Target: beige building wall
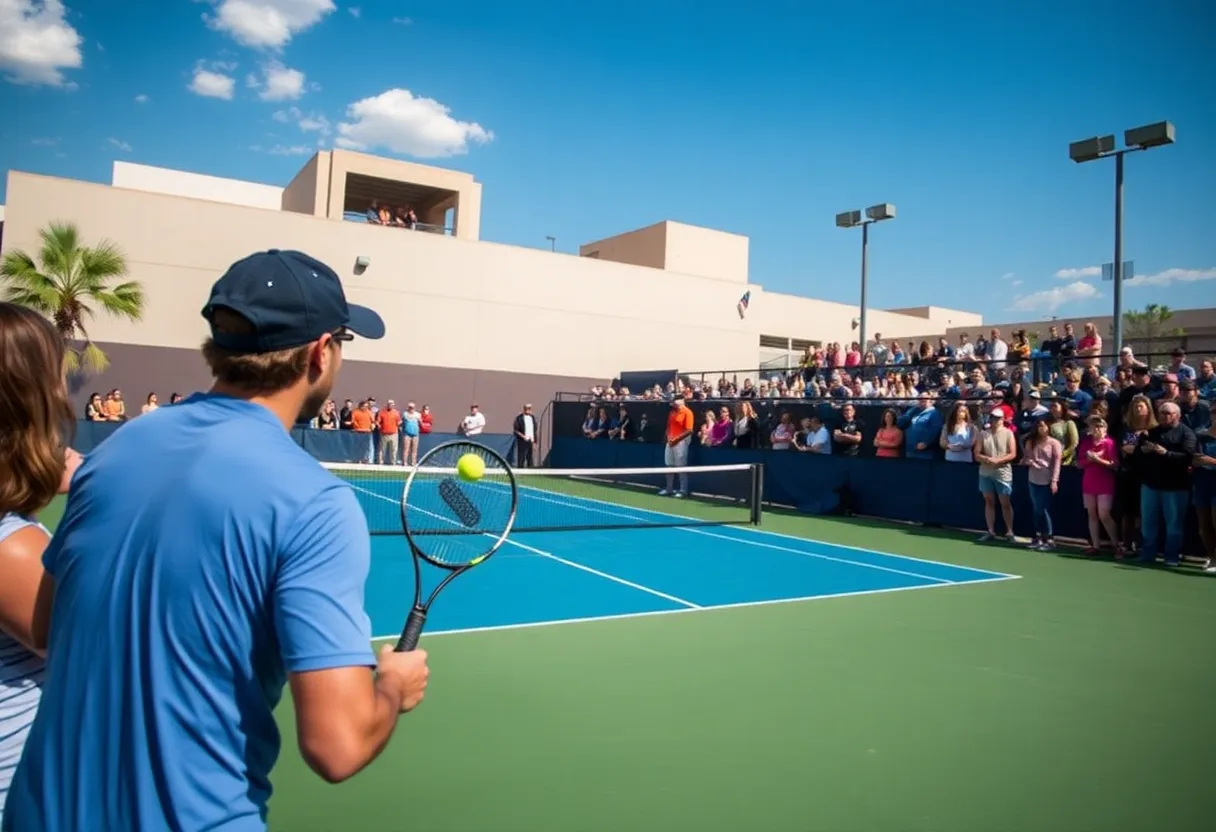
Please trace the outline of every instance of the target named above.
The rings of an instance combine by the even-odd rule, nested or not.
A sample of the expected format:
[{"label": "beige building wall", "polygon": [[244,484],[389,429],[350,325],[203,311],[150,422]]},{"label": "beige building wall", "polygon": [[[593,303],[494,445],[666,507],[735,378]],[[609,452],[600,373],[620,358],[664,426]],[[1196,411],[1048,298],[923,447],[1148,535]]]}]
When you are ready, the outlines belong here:
[{"label": "beige building wall", "polygon": [[600,240],[581,245],[578,252],[581,257],[657,269],[665,269],[666,263],[667,222],[660,222],[655,224]]},{"label": "beige building wall", "polygon": [[747,285],[749,272],[749,240],[746,236],[670,221],[663,222],[580,246],[579,256],[659,269],[742,285]]},{"label": "beige building wall", "polygon": [[[55,218],[75,221],[86,244],[108,238],[124,248],[132,278],[144,284],[148,299],[146,320],[135,324],[99,315],[89,330],[96,341],[196,349],[206,332],[200,313],[211,284],[230,263],[254,251],[270,248],[300,248],[330,264],[343,277],[350,300],[376,308],[386,320],[388,335],[381,341],[355,341],[346,354],[353,360],[608,378],[624,369],[748,365],[757,361],[757,335],[734,311],[741,287],[713,280],[528,249],[198,200],[14,172],[9,175],[5,248],[34,248],[38,230]],[[355,276],[355,260],[362,255],[371,259],[369,269]]]},{"label": "beige building wall", "polygon": [[[268,210],[253,197],[263,185],[244,191],[213,177],[173,177],[174,171],[122,164],[120,180],[139,185],[139,177],[166,176],[156,187],[125,188],[11,172],[3,247],[35,248],[38,230],[54,219],[76,222],[87,245],[108,238],[126,251],[131,278],[144,283],[148,298],[147,318],[138,325],[101,316],[91,324],[91,336],[99,342],[195,349],[207,333],[200,312],[211,284],[233,261],[266,248],[299,248],[325,261],[343,277],[351,301],[375,307],[385,318],[389,335],[380,342],[354,342],[347,353],[355,361],[608,379],[623,370],[671,368],[687,371],[748,370],[781,356],[760,340],[849,343],[858,337],[856,306],[767,291],[748,281],[748,238],[674,222],[663,222],[580,247],[581,257],[478,241],[481,190],[471,175],[343,151],[325,151],[314,156],[279,195],[280,209]],[[352,174],[413,183],[450,192],[461,213],[456,237],[341,221],[346,181]],[[934,306],[897,311],[870,310],[869,331],[903,340],[963,320],[970,329],[983,324],[980,315]],[[750,307],[741,319],[736,308],[744,292],[750,292]],[[355,274],[358,257],[370,258],[370,267]]]},{"label": "beige building wall", "polygon": [[114,161],[112,171],[111,184],[115,187],[148,192],[179,196],[278,211],[281,207],[283,188],[275,186],[119,161]]}]

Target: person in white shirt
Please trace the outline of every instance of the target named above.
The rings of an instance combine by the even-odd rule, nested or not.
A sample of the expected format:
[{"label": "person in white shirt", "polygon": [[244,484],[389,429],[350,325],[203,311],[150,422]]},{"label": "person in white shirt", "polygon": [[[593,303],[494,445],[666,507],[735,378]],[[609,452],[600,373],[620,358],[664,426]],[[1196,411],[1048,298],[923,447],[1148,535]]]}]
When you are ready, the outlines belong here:
[{"label": "person in white shirt", "polygon": [[999,330],[993,329],[990,334],[990,339],[988,353],[988,361],[989,369],[994,373],[998,373],[1006,368],[1006,361],[1008,354],[1008,344],[1001,338]]},{"label": "person in white shirt", "polygon": [[466,437],[470,437],[478,435],[482,433],[486,424],[485,416],[480,411],[478,405],[475,403],[470,406],[470,412],[462,421],[460,425],[460,433]]}]

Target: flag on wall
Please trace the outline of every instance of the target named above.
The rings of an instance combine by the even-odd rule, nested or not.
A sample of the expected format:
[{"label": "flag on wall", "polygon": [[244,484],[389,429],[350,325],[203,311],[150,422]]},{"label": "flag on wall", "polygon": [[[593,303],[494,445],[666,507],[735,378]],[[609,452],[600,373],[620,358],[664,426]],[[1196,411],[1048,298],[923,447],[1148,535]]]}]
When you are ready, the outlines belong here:
[{"label": "flag on wall", "polygon": [[741,319],[745,317],[745,314],[750,302],[750,290],[743,294],[737,305],[737,310]]}]

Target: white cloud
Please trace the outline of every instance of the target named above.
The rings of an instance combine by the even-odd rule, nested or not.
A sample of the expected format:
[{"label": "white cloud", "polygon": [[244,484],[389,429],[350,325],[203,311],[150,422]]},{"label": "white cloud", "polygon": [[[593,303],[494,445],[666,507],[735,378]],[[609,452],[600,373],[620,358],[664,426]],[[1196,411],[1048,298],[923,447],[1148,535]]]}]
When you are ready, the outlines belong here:
[{"label": "white cloud", "polygon": [[324,135],[329,135],[333,129],[332,125],[324,115],[316,113],[305,114],[298,107],[291,107],[285,110],[276,111],[272,116],[275,121],[287,124],[295,124],[302,132],[314,132]]},{"label": "white cloud", "polygon": [[60,139],[59,137],[45,137],[43,138],[36,138],[32,139],[31,143],[33,146],[46,147],[51,147],[55,146],[59,143]]},{"label": "white cloud", "polygon": [[144,94],[139,94],[135,96],[134,101],[137,103],[142,104],[146,103],[150,100],[148,95]]},{"label": "white cloud", "polygon": [[357,19],[361,17],[361,8],[357,7],[348,7],[348,13],[353,17]]},{"label": "white cloud", "polygon": [[1102,268],[1099,266],[1088,266],[1079,268],[1066,268],[1058,270],[1055,274],[1055,278],[1066,280],[1075,280],[1079,278],[1088,278],[1097,277],[1102,274]]},{"label": "white cloud", "polygon": [[1009,280],[1015,277],[1015,273],[1007,272],[1001,276],[1001,280]]},{"label": "white cloud", "polygon": [[1137,275],[1124,281],[1125,287],[1156,287],[1167,286],[1173,283],[1188,283],[1212,280],[1216,280],[1216,268],[1194,269],[1171,268],[1151,275]]},{"label": "white cloud", "polygon": [[283,156],[308,155],[317,152],[314,148],[304,145],[285,145],[280,144],[269,147],[264,147],[260,145],[251,145],[250,150],[257,152]]},{"label": "white cloud", "polygon": [[391,22],[398,25],[411,25],[413,22],[411,18],[407,17],[394,17]]},{"label": "white cloud", "polygon": [[349,121],[339,123],[337,145],[358,151],[376,147],[385,148],[395,153],[425,158],[466,154],[470,142],[483,144],[493,140],[493,134],[476,123],[456,120],[450,114],[449,108],[430,98],[416,97],[408,90],[397,88],[353,103],[346,110]]},{"label": "white cloud", "polygon": [[81,68],[83,62],[81,47],[84,38],[65,20],[65,9],[61,0],[0,0],[0,69],[8,80],[15,83],[76,88],[65,80],[61,70]]},{"label": "white cloud", "polygon": [[246,47],[282,49],[296,34],[312,26],[337,8],[331,0],[210,0],[216,7],[214,16],[204,15],[204,19],[212,28],[226,33]]},{"label": "white cloud", "polygon": [[114,138],[109,138],[108,141],[109,145],[122,152],[130,152],[132,149],[131,145],[125,141]]},{"label": "white cloud", "polygon": [[251,88],[260,89],[259,98],[265,101],[281,101],[298,99],[304,94],[306,77],[302,71],[289,68],[277,62],[273,61],[263,64],[261,78],[251,74],[246,81]]},{"label": "white cloud", "polygon": [[1025,296],[1015,297],[1013,304],[1008,308],[1012,311],[1050,313],[1067,304],[1099,297],[1102,295],[1093,284],[1082,281],[1076,281],[1065,286],[1053,288],[1033,293]]},{"label": "white cloud", "polygon": [[1023,280],[1018,279],[1011,281],[1011,286],[1015,287],[1019,286],[1023,284]]},{"label": "white cloud", "polygon": [[235,87],[235,78],[200,67],[196,68],[191,82],[188,88],[197,95],[228,100],[233,99]]}]

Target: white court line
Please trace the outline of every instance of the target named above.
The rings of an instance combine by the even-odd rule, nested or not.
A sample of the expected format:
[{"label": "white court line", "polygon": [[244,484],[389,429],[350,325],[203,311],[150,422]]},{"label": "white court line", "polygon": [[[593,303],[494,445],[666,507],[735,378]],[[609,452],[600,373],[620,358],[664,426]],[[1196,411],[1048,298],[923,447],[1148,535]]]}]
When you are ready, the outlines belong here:
[{"label": "white court line", "polygon": [[[701,606],[681,598],[660,591],[555,555],[512,539],[508,537],[504,543],[552,560],[567,566],[631,588],[681,605],[689,609],[700,609]],[[398,505],[398,501],[352,484],[352,488],[373,497]],[[415,507],[419,511],[439,517],[434,513]],[[497,537],[486,533],[490,537]]]},{"label": "white court line", "polygon": [[[914,562],[929,564],[1002,578],[1020,578],[1021,576],[992,570],[988,570],[924,558],[893,553],[799,536],[746,526],[733,525],[731,528],[747,533],[772,536],[799,542],[817,544]],[[573,498],[579,501],[621,508],[627,508],[640,513],[670,518],[697,522],[703,519],[643,508],[623,505],[595,498],[578,495]],[[634,520],[645,520],[635,514],[626,514],[604,510],[600,512]],[[554,493],[533,487],[521,486],[531,491],[549,495]],[[740,538],[724,536],[725,539],[743,543],[750,543]],[[576,508],[580,507],[575,503],[563,504],[550,498],[548,501]],[[953,583],[967,582],[972,583],[983,582],[987,579],[975,579],[967,581],[954,581]],[[858,563],[860,565],[878,569],[885,569],[872,564]],[[683,528],[684,531],[698,531],[695,529]],[[918,575],[931,580],[941,580]],[[527,481],[522,476],[519,481]],[[821,557],[833,559],[823,554]],[[534,497],[542,500],[546,498]],[[804,552],[798,554],[810,554]]]},{"label": "white court line", "polygon": [[[704,613],[722,610],[729,610],[873,595],[948,587],[956,588],[977,584],[1001,582],[1020,579],[1020,576],[1009,575],[968,581],[917,585],[822,594],[797,597],[741,602],[668,610],[659,610],[564,619],[558,619],[423,632],[422,638],[538,628],[551,626],[613,621],[681,614],[693,612]],[[390,636],[376,636],[373,641],[397,640],[401,634],[395,634]]]}]

